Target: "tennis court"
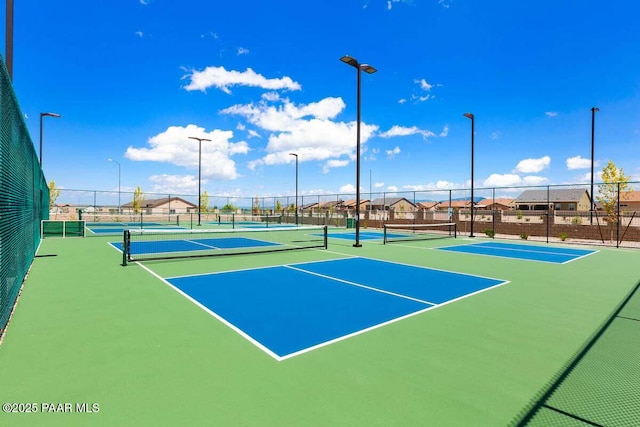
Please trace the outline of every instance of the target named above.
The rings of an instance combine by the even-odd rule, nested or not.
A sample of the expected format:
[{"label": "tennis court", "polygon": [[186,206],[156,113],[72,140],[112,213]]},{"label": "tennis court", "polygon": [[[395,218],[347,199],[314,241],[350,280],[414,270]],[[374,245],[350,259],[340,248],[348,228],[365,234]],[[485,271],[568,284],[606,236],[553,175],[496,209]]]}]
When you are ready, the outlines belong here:
[{"label": "tennis court", "polygon": [[[357,249],[351,239],[331,239],[325,248],[323,231],[295,228],[219,231],[209,233],[186,230],[131,231],[132,262],[122,267],[123,240],[110,235],[71,239],[51,238],[43,239],[0,352],[0,363],[11,368],[0,371],[0,382],[12,385],[3,397],[12,401],[77,402],[100,403],[100,412],[89,414],[0,414],[11,425],[177,425],[187,420],[192,425],[283,425],[334,426],[441,425],[550,425],[547,420],[576,424],[580,418],[601,425],[635,425],[640,416],[635,394],[640,383],[637,360],[637,342],[631,334],[638,322],[640,304],[628,305],[611,324],[611,318],[638,284],[638,274],[630,267],[640,261],[638,251],[576,247],[570,263],[533,262],[529,259],[480,256],[441,248],[471,247],[469,239],[406,235],[397,243],[384,244],[381,238],[367,240]],[[237,246],[206,240],[207,251],[238,256],[194,257],[203,250],[179,249],[183,242],[200,239],[239,239]],[[566,251],[562,246],[520,243],[514,252],[543,248]],[[354,234],[346,229],[327,229],[327,234]],[[624,387],[611,379],[626,378]],[[477,239],[481,245],[498,241]],[[271,252],[284,246],[295,250]],[[271,243],[253,247],[254,241]]]},{"label": "tennis court", "polygon": [[[279,361],[351,336],[425,311],[487,289],[506,283],[506,281],[357,257],[353,258],[250,269],[166,278],[165,281],[217,318],[232,327],[251,342]],[[405,280],[398,282],[393,279],[401,275]],[[267,287],[261,285],[265,283],[273,284]],[[449,283],[446,288],[440,283]]]},{"label": "tennis court", "polygon": [[489,241],[486,242],[462,245],[442,247],[436,248],[439,250],[461,253],[506,258],[518,259],[542,262],[561,264],[565,264],[598,252],[594,250],[552,246],[530,245]]}]

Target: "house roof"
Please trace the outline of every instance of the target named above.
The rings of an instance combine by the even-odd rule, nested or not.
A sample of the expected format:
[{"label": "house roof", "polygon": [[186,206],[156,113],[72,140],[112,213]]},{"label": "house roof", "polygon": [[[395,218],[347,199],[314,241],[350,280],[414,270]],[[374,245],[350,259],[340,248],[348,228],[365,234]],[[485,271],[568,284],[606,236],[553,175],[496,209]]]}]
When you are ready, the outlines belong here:
[{"label": "house roof", "polygon": [[640,202],[640,191],[630,191],[626,192],[622,192],[620,193],[620,197],[621,201],[630,202]]},{"label": "house roof", "polygon": [[419,202],[418,201],[417,206],[424,209],[431,209],[439,205],[441,202],[434,201],[430,201],[428,202]]},{"label": "house roof", "polygon": [[[354,199],[350,199],[345,201],[341,204],[345,207],[355,207],[356,205],[356,200]],[[360,205],[369,203],[369,200],[363,199],[361,199],[360,201]]]},{"label": "house roof", "polygon": [[370,203],[373,205],[382,206],[390,206],[394,205],[403,200],[410,204],[410,205],[415,206],[412,202],[407,199],[403,197],[390,197],[388,198],[379,198],[375,199]]},{"label": "house roof", "polygon": [[[172,202],[180,201],[187,205],[191,207],[196,207],[198,206],[190,202],[179,197],[169,197],[171,198],[165,197],[167,198],[151,199],[146,199],[142,200],[140,208],[155,208],[160,206],[167,205]],[[124,207],[133,207],[133,201],[122,205]]]},{"label": "house roof", "polygon": [[487,206],[489,206],[495,203],[496,204],[500,204],[505,206],[509,206],[513,204],[514,200],[515,199],[509,198],[498,198],[494,200],[492,199],[484,199],[478,203]]},{"label": "house roof", "polygon": [[586,189],[552,189],[548,190],[526,190],[519,195],[515,200],[515,203],[523,203],[532,202],[539,203],[554,202],[578,202],[587,191]]},{"label": "house roof", "polygon": [[449,207],[454,208],[461,208],[470,206],[471,201],[469,200],[451,200],[451,202],[447,201],[442,201],[438,207],[440,209],[448,209]]}]

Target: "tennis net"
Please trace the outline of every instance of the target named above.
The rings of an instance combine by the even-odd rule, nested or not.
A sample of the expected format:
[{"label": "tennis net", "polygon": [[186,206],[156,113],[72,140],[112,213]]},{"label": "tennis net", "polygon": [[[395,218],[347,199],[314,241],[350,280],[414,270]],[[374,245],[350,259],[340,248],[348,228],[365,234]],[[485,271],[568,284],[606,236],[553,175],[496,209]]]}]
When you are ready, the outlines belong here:
[{"label": "tennis net", "polygon": [[126,266],[128,262],[152,260],[246,254],[280,251],[321,248],[327,249],[327,226],[306,226],[304,227],[270,228],[179,230],[145,229],[133,229],[124,231],[122,244],[123,260],[122,264]]},{"label": "tennis net", "polygon": [[384,244],[392,242],[414,240],[426,240],[440,238],[457,238],[457,228],[456,223],[435,223],[431,224],[384,224]]}]

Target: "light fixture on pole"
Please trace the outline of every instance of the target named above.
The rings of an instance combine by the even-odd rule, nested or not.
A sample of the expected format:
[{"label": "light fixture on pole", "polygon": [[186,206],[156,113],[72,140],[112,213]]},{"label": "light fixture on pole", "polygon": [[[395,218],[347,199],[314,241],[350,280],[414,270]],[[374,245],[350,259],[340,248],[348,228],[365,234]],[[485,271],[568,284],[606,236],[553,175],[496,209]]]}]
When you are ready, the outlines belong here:
[{"label": "light fixture on pole", "polygon": [[361,112],[361,71],[364,71],[369,74],[376,73],[377,69],[370,65],[366,64],[361,64],[353,57],[346,55],[340,58],[340,60],[345,63],[356,68],[357,72],[357,101],[356,142],[356,203],[355,226],[355,242],[354,247],[360,247],[361,245],[359,241],[360,229],[360,156],[360,134]]},{"label": "light fixture on pole", "polygon": [[118,214],[121,214],[121,165],[119,162],[109,157],[108,161],[116,163],[118,166]]},{"label": "light fixture on pole", "polygon": [[195,137],[187,137],[190,139],[198,140],[199,146],[198,169],[198,224],[196,225],[201,226],[201,145],[202,141],[211,141],[210,139]]},{"label": "light fixture on pole", "polygon": [[296,170],[295,174],[296,178],[295,191],[295,224],[298,225],[298,154],[294,153],[289,153],[289,155],[294,156],[295,156],[295,160]]},{"label": "light fixture on pole", "polygon": [[474,115],[471,113],[464,113],[463,115],[471,120],[471,202],[470,206],[471,214],[471,218],[470,233],[469,237],[475,237],[473,232],[474,228]]},{"label": "light fixture on pole", "polygon": [[591,121],[591,164],[590,197],[590,204],[591,202],[590,211],[590,223],[593,224],[593,211],[595,210],[594,187],[594,147],[595,125],[595,113],[599,111],[599,108],[593,106],[591,109],[592,114]]},{"label": "light fixture on pole", "polygon": [[40,113],[40,139],[39,144],[40,142],[39,152],[40,162],[40,166],[42,169],[42,165],[43,137],[43,118],[45,117],[49,117],[60,118],[61,116],[62,115],[55,113],[48,112],[44,113]]}]

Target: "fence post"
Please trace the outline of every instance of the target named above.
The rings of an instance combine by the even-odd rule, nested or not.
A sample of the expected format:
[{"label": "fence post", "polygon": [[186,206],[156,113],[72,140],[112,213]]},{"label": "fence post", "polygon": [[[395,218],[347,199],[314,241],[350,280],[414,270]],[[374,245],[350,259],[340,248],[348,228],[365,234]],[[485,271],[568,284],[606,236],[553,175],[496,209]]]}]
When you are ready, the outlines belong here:
[{"label": "fence post", "polygon": [[550,188],[547,184],[547,200],[546,221],[546,243],[549,243],[550,223],[550,208],[551,210],[550,201]]},{"label": "fence post", "polygon": [[619,248],[620,240],[620,224],[621,220],[620,209],[620,190],[621,184],[619,181],[617,184],[617,197],[616,214],[617,218],[616,225],[617,225],[616,230],[616,248]]}]

